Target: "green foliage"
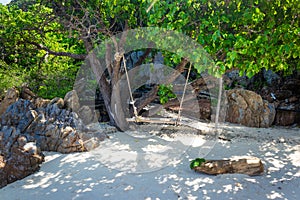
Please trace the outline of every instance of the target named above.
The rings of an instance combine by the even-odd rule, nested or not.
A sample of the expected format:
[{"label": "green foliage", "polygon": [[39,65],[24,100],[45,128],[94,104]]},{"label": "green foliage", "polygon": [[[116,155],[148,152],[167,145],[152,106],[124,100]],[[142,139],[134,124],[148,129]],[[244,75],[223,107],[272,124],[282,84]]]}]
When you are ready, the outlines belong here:
[{"label": "green foliage", "polygon": [[172,91],[172,87],[174,87],[170,84],[168,85],[163,84],[159,85],[159,87],[158,94],[161,105],[162,104],[163,104],[167,103],[170,99],[175,98],[176,98],[176,96]]},{"label": "green foliage", "polygon": [[67,51],[73,53],[81,53],[83,50],[82,44],[69,37],[58,22],[52,19],[52,10],[44,6],[36,4],[30,6],[26,7],[26,11],[20,9],[14,5],[6,6],[0,5],[0,23],[3,29],[0,29],[0,50],[2,59],[6,66],[0,65],[0,75],[2,78],[0,89],[1,91],[13,86],[19,86],[25,83],[29,85],[39,96],[46,98],[52,98],[56,96],[63,97],[67,91],[71,90],[75,79],[76,73],[82,63],[68,57],[59,57],[51,55],[44,50],[36,48],[36,44],[44,46],[54,51],[59,52]]},{"label": "green foliage", "polygon": [[207,161],[203,158],[197,158],[193,160],[192,160],[190,164],[190,169],[194,169],[196,167],[201,166],[202,162],[203,163]]},{"label": "green foliage", "polygon": [[19,86],[23,84],[21,83],[24,83],[26,79],[26,73],[24,69],[20,68],[16,67],[18,66],[12,67],[10,66],[2,60],[0,60],[0,98],[2,98],[5,94],[6,90],[15,86]]},{"label": "green foliage", "polygon": [[[270,69],[274,71],[284,71],[288,73],[296,69],[300,69],[300,26],[299,12],[300,6],[297,0],[276,0],[272,1],[258,0],[249,1],[243,0],[232,1],[198,0],[190,0],[186,1],[160,1],[155,4],[149,15],[148,25],[164,27],[168,29],[181,31],[196,40],[199,44],[203,45],[205,49],[215,61],[217,66],[209,72],[213,74],[223,74],[227,69],[236,68],[240,69],[241,74],[245,74],[250,77],[256,74],[263,68]],[[195,65],[196,69],[199,66]]]}]

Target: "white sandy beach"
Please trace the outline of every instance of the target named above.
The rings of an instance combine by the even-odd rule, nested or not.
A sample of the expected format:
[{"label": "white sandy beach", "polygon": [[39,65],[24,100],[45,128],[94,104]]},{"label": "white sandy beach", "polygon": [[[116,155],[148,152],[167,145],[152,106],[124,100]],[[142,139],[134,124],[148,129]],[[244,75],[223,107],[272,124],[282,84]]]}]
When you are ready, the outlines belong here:
[{"label": "white sandy beach", "polygon": [[[300,199],[300,133],[299,128],[272,128],[264,129],[250,128],[234,125],[225,125],[223,133],[215,142],[207,142],[204,135],[196,135],[191,138],[180,139],[181,144],[177,143],[175,136],[171,142],[160,140],[164,137],[138,137],[131,135],[117,132],[109,135],[110,139],[105,140],[98,149],[91,152],[66,154],[61,154],[53,152],[45,152],[46,160],[42,165],[40,171],[23,179],[8,185],[0,190],[0,200],[27,200],[38,199],[42,200],[57,199],[69,200],[110,199],[213,199]],[[189,167],[190,159],[203,156],[207,159],[223,159],[238,156],[255,156],[261,159],[265,167],[265,173],[261,176],[252,177],[240,174],[228,174],[213,176],[194,172]],[[204,145],[214,145],[213,148],[208,148],[207,153]]]}]

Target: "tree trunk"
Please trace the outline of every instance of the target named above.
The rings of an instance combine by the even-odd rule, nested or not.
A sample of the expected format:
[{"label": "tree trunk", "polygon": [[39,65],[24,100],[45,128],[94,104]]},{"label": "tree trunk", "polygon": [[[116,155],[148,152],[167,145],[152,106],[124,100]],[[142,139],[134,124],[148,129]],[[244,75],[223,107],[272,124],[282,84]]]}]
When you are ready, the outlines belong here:
[{"label": "tree trunk", "polygon": [[[105,46],[107,47],[105,60],[107,66],[103,66],[101,66],[101,63],[93,51],[92,52],[93,47],[92,43],[87,40],[84,41],[87,52],[89,52],[88,59],[93,72],[97,80],[98,85],[104,101],[105,107],[109,116],[110,122],[111,125],[116,126],[119,130],[124,131],[128,129],[128,123],[127,123],[121,101],[119,81],[120,77],[120,66],[121,60],[123,56],[122,47],[125,41],[126,35],[127,34],[123,34],[120,43],[118,44],[114,37],[113,40],[116,51],[115,56],[113,64],[110,57],[111,53],[111,47]],[[108,68],[108,72],[110,76],[110,83],[107,79],[104,73],[104,69],[105,69]]]}]

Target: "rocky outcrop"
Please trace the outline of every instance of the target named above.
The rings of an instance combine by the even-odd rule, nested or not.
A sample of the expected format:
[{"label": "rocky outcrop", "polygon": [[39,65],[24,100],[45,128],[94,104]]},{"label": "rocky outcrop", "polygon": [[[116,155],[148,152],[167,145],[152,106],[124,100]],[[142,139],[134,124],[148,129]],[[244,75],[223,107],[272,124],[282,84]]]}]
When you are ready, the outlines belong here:
[{"label": "rocky outcrop", "polygon": [[20,130],[13,127],[3,126],[5,127],[1,127],[0,136],[0,188],[10,183],[23,178],[33,173],[39,169],[40,165],[44,160],[44,156],[41,151],[40,147],[36,145],[34,138],[28,137],[20,132]]},{"label": "rocky outcrop", "polygon": [[266,86],[262,88],[259,93],[260,93],[262,97],[270,102],[273,102],[276,106],[276,110],[275,125],[286,126],[292,125],[297,123],[300,124],[300,80],[295,78],[286,78],[288,79],[284,81],[282,85],[278,85],[274,84],[273,87],[266,87]]},{"label": "rocky outcrop", "polygon": [[236,123],[251,127],[267,127],[271,126],[274,120],[276,112],[274,105],[268,102],[263,100],[261,96],[252,91],[239,89],[228,90],[226,95],[227,97],[227,106],[228,104],[226,119],[227,122]]},{"label": "rocky outcrop", "polygon": [[[35,97],[27,91],[28,95],[22,94],[28,99],[21,99],[17,100],[19,96],[17,90],[10,90],[5,98],[0,104],[7,105],[4,112],[0,117],[0,188],[16,180],[23,178],[39,169],[39,165],[43,162],[44,157],[41,151],[54,151],[64,153],[77,152],[91,150],[99,145],[106,137],[106,133],[117,131],[114,127],[107,126],[103,126],[98,123],[93,124],[91,123],[95,116],[88,107],[79,108],[78,98],[75,92],[72,91],[66,95],[65,100],[61,98],[55,98],[51,100],[47,100]],[[80,111],[81,115],[85,118],[85,124],[74,110]]]},{"label": "rocky outcrop", "polygon": [[99,132],[96,134],[91,130],[86,127],[76,113],[65,109],[61,109],[61,101],[53,101],[44,107],[37,107],[32,101],[21,99],[10,106],[1,118],[1,125],[4,126],[16,127],[20,132],[33,140],[35,140],[42,151],[55,151],[65,153],[84,151],[88,149],[85,146],[85,142],[93,137],[97,137],[93,140],[98,140],[98,142],[105,138],[104,132]]}]

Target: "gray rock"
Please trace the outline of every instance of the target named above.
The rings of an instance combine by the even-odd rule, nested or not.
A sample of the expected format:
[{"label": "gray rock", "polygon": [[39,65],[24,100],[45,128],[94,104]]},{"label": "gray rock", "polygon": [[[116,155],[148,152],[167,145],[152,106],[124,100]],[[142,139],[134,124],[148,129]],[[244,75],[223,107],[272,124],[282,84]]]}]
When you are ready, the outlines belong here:
[{"label": "gray rock", "polygon": [[271,70],[267,70],[263,69],[263,76],[268,85],[271,86],[278,85],[281,79],[281,77],[277,74]]},{"label": "gray rock", "polygon": [[[10,127],[13,126],[28,139],[36,141],[38,146],[44,151],[57,151],[63,153],[68,153],[78,151],[85,151],[86,149],[83,144],[85,139],[91,139],[90,131],[85,128],[85,125],[79,117],[78,114],[69,110],[59,108],[59,100],[61,103],[61,99],[54,100],[45,107],[35,107],[33,103],[28,100],[19,99],[20,100],[11,105],[3,115],[1,121],[2,126],[6,126]],[[82,108],[82,114],[87,123],[91,123],[94,118],[94,114],[87,106]],[[85,138],[85,134],[90,135]]]},{"label": "gray rock", "polygon": [[229,86],[231,88],[243,88],[247,87],[250,82],[250,79],[246,76],[240,76],[239,71],[240,70],[233,70],[224,74],[224,81],[228,87]]},{"label": "gray rock", "polygon": [[78,111],[80,107],[79,100],[77,93],[75,90],[71,90],[73,91],[70,91],[66,94],[64,98],[64,102],[66,109],[70,110],[71,111],[76,112]]},{"label": "gray rock", "polygon": [[154,64],[164,64],[164,58],[161,52],[158,52],[154,57]]},{"label": "gray rock", "polygon": [[28,138],[22,134],[19,130],[13,127],[4,126],[0,132],[0,188],[6,185],[15,181],[23,178],[33,173],[39,169],[41,164],[44,160],[44,156],[41,151],[40,147],[37,146],[35,141],[28,140]]},{"label": "gray rock", "polygon": [[[21,99],[9,105],[1,117],[0,122],[0,188],[7,184],[22,178],[38,170],[40,165],[43,161],[44,157],[41,151],[55,151],[63,153],[77,152],[91,150],[99,145],[106,137],[106,132],[111,132],[111,130],[99,126],[95,129],[90,126],[85,126],[77,113],[70,110],[63,109],[62,99],[57,98],[40,107],[33,101]],[[87,116],[93,117],[91,111],[86,108],[81,109]],[[69,103],[74,101],[70,100]]]},{"label": "gray rock", "polygon": [[83,123],[87,125],[88,124],[95,122],[94,118],[96,117],[95,114],[96,113],[93,113],[91,109],[87,106],[83,106],[79,109],[78,114],[79,112],[79,117],[82,119]]}]

